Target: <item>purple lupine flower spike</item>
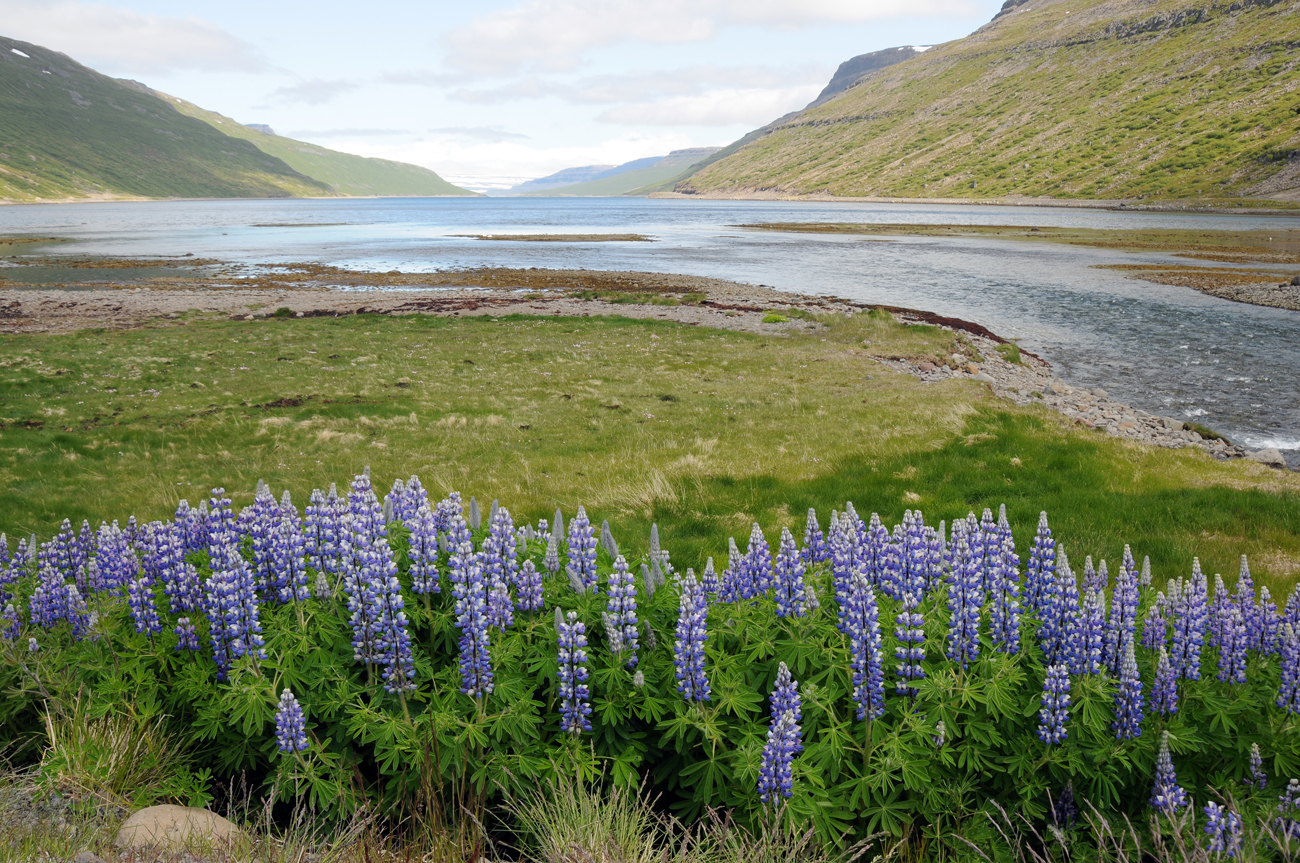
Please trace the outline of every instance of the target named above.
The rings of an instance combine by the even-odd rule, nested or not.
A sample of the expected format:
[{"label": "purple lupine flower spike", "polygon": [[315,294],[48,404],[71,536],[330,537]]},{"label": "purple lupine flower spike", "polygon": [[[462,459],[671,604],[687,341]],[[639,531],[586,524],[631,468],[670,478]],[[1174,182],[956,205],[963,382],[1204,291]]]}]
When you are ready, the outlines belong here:
[{"label": "purple lupine flower spike", "polygon": [[745,598],[749,595],[748,587],[744,584],[745,572],[742,555],[739,550],[734,537],[729,537],[728,546],[728,565],[721,576],[721,585],[718,595],[718,601],[726,603],[733,603]]},{"label": "purple lupine flower spike", "polygon": [[1260,629],[1259,650],[1261,655],[1272,656],[1278,652],[1279,642],[1279,631],[1281,619],[1268,587],[1263,585],[1260,589],[1259,608],[1259,625]]},{"label": "purple lupine flower spike", "polygon": [[878,608],[875,595],[864,573],[860,570],[854,574],[850,587],[844,626],[850,641],[850,663],[852,672],[853,694],[859,720],[876,720],[884,714],[885,704],[882,641],[878,618]]},{"label": "purple lupine flower spike", "polygon": [[1233,599],[1240,612],[1245,630],[1247,649],[1259,651],[1264,634],[1260,617],[1260,610],[1256,603],[1256,591],[1246,555],[1241,555],[1239,576]]},{"label": "purple lupine flower spike", "polygon": [[1106,669],[1114,678],[1119,676],[1126,642],[1136,636],[1137,614],[1140,593],[1130,551],[1126,545],[1125,555],[1112,592],[1110,615],[1104,658]]},{"label": "purple lupine flower spike", "polygon": [[620,646],[620,653],[625,651],[630,654],[625,664],[629,668],[633,668],[638,664],[639,636],[639,624],[635,580],[623,555],[617,555],[609,579],[607,610],[611,627],[615,629]]},{"label": "purple lupine flower spike", "polygon": [[983,594],[979,562],[974,556],[968,542],[967,529],[965,522],[957,521],[954,525],[952,570],[949,576],[948,607],[950,614],[947,657],[961,663],[963,670],[978,656],[980,612]]},{"label": "purple lupine flower spike", "polygon": [[282,693],[275,716],[277,738],[281,752],[291,753],[308,750],[309,745],[305,732],[305,719],[299,702],[290,690],[286,688]]},{"label": "purple lupine flower spike", "polygon": [[1082,674],[1099,674],[1102,669],[1102,657],[1107,625],[1106,620],[1105,597],[1099,590],[1093,589],[1085,597],[1081,608],[1077,640],[1072,656],[1071,671]]},{"label": "purple lupine flower spike", "polygon": [[1249,766],[1250,764],[1250,780],[1247,784],[1261,790],[1266,789],[1268,785],[1267,775],[1264,770],[1262,757],[1258,743],[1253,743],[1251,747]]},{"label": "purple lupine flower spike", "polygon": [[[798,683],[793,679],[788,667],[785,662],[779,663],[774,689],[771,694],[770,699],[772,722],[776,721],[787,712],[792,714],[796,723],[802,719],[802,703],[798,688]],[[796,744],[795,754],[803,750],[801,742]]]},{"label": "purple lupine flower spike", "polygon": [[1151,693],[1150,708],[1152,712],[1169,716],[1175,714],[1178,710],[1177,678],[1165,647],[1161,646]]},{"label": "purple lupine flower spike", "polygon": [[1275,704],[1289,714],[1300,714],[1300,636],[1290,624],[1283,625],[1280,667],[1280,681],[1279,694]]},{"label": "purple lupine flower spike", "polygon": [[1070,695],[1070,684],[1067,667],[1063,663],[1048,666],[1039,715],[1038,737],[1048,745],[1062,742],[1068,735],[1066,725],[1069,721]]},{"label": "purple lupine flower spike", "polygon": [[1133,639],[1129,638],[1126,643],[1124,657],[1121,663],[1119,678],[1115,699],[1115,719],[1112,724],[1118,740],[1133,739],[1141,737],[1141,722],[1144,716],[1144,703],[1141,680],[1136,663]]},{"label": "purple lupine flower spike", "polygon": [[806,586],[804,579],[805,565],[788,528],[783,528],[779,548],[773,567],[773,582],[777,615],[782,618],[791,617],[803,617],[807,611],[805,601]]},{"label": "purple lupine flower spike", "polygon": [[767,742],[763,751],[758,785],[761,801],[779,807],[782,798],[790,798],[793,794],[792,762],[797,747],[801,746],[801,730],[792,712],[787,711],[772,723],[769,729]]},{"label": "purple lupine flower spike", "polygon": [[576,736],[593,729],[589,719],[591,712],[588,678],[585,627],[574,612],[569,612],[566,617],[561,609],[556,608],[556,619],[559,668],[557,674],[559,685],[561,705],[561,730]]},{"label": "purple lupine flower spike", "polygon": [[1247,653],[1250,637],[1247,626],[1239,607],[1231,605],[1221,615],[1218,678],[1221,682],[1246,683],[1246,669]]},{"label": "purple lupine flower spike", "polygon": [[[461,632],[459,661],[462,678],[462,692],[476,699],[492,693],[494,686],[489,647],[487,589],[482,566],[467,538],[452,556],[450,564],[453,595],[457,617],[456,625]],[[454,518],[462,526],[463,518],[458,513]]]},{"label": "purple lupine flower spike", "polygon": [[815,509],[809,508],[807,516],[805,530],[804,546],[801,555],[805,568],[809,568],[828,559],[829,555],[823,532],[818,521]]},{"label": "purple lupine flower spike", "polygon": [[701,588],[707,597],[719,597],[722,589],[721,583],[717,575],[714,566],[713,559],[710,555],[707,560],[705,568],[701,576]]},{"label": "purple lupine flower spike", "polygon": [[276,600],[283,604],[306,601],[310,596],[307,586],[307,569],[304,538],[301,532],[300,522],[286,491],[284,499],[279,510],[278,523],[273,525],[272,544],[272,569]]},{"label": "purple lupine flower spike", "polygon": [[1019,559],[1015,551],[1014,540],[1005,519],[1005,508],[1003,506],[998,539],[1001,545],[998,555],[990,574],[989,588],[992,595],[992,606],[990,614],[991,638],[996,649],[1008,655],[1016,655],[1020,648],[1020,618],[1021,614],[1019,572]]},{"label": "purple lupine flower spike", "polygon": [[1155,600],[1149,608],[1143,622],[1141,643],[1144,648],[1154,651],[1167,643],[1168,623],[1167,619],[1168,603],[1164,593],[1159,591]]},{"label": "purple lupine flower spike", "polygon": [[0,613],[0,638],[10,642],[19,638],[21,630],[21,622],[17,610],[12,602],[7,602],[2,613]]},{"label": "purple lupine flower spike", "polygon": [[1241,850],[1242,821],[1239,814],[1214,802],[1210,802],[1203,808],[1208,820],[1204,831],[1208,836],[1207,851],[1212,854],[1223,854],[1231,858],[1236,858]]},{"label": "purple lupine flower spike", "polygon": [[1176,673],[1182,679],[1199,680],[1202,653],[1208,616],[1207,602],[1208,598],[1207,581],[1201,570],[1198,558],[1194,559],[1192,574],[1189,580],[1173,582],[1169,585],[1173,619],[1170,658]]},{"label": "purple lupine flower spike", "polygon": [[1172,816],[1189,804],[1186,792],[1178,783],[1170,752],[1168,731],[1164,731],[1161,736],[1154,783],[1150,803],[1159,812]]},{"label": "purple lupine flower spike", "polygon": [[178,642],[174,649],[178,651],[184,650],[199,651],[200,646],[198,635],[195,627],[189,617],[179,617],[174,632],[178,638]]},{"label": "purple lupine flower spike", "polygon": [[496,506],[494,500],[494,508],[489,523],[489,532],[484,541],[482,551],[485,557],[484,563],[490,579],[493,585],[503,584],[508,588],[518,589],[519,562],[513,520],[509,511],[504,507]]},{"label": "purple lupine flower spike", "polygon": [[705,670],[704,646],[707,639],[707,600],[694,576],[688,575],[680,580],[679,615],[674,646],[674,663],[676,670],[677,688],[688,702],[702,702],[710,700],[710,686]]},{"label": "purple lupine flower spike", "polygon": [[743,564],[748,572],[744,583],[752,586],[752,592],[746,598],[752,598],[766,593],[773,586],[774,572],[773,557],[768,543],[759,525],[755,522],[752,526],[749,542]]},{"label": "purple lupine flower spike", "polygon": [[1221,646],[1224,626],[1231,609],[1236,607],[1229,594],[1221,575],[1216,573],[1214,579],[1214,585],[1211,602],[1209,608],[1209,640],[1211,645],[1215,647]]},{"label": "purple lupine flower spike", "polygon": [[519,591],[516,597],[516,608],[521,611],[538,611],[543,609],[545,605],[542,575],[536,568],[531,559],[526,559],[520,569],[519,582]]},{"label": "purple lupine flower spike", "polygon": [[597,544],[594,531],[583,507],[579,506],[577,514],[570,522],[568,537],[568,570],[570,578],[583,586],[584,591],[598,592],[599,582],[596,568],[597,564]]},{"label": "purple lupine flower spike", "polygon": [[1028,612],[1042,619],[1042,605],[1045,586],[1050,583],[1055,572],[1056,564],[1055,542],[1049,525],[1046,512],[1041,512],[1037,532],[1031,550],[1026,577],[1024,604]]},{"label": "purple lupine flower spike", "polygon": [[136,631],[140,633],[155,634],[161,632],[162,626],[157,610],[152,586],[147,576],[140,573],[128,583],[128,599],[131,616],[135,623]]},{"label": "purple lupine flower spike", "polygon": [[480,550],[477,555],[484,572],[488,587],[488,617],[489,625],[503,632],[514,624],[514,617],[513,613],[514,603],[509,587],[502,574],[498,561],[494,561],[487,552]]},{"label": "purple lupine flower spike", "polygon": [[421,594],[439,593],[441,590],[437,565],[439,553],[437,530],[433,512],[425,501],[405,520],[409,533],[409,543],[408,560],[413,593]]}]

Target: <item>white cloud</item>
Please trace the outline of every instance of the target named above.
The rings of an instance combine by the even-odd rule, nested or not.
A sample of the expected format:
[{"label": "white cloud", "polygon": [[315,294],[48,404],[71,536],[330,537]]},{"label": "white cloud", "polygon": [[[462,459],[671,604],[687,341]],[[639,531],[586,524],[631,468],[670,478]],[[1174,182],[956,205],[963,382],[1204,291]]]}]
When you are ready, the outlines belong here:
[{"label": "white cloud", "polygon": [[629,125],[678,126],[721,126],[741,124],[752,126],[762,126],[791,111],[801,109],[817,95],[821,88],[820,84],[781,88],[718,89],[695,95],[674,97],[653,102],[628,104],[605,111],[598,118],[602,121]]},{"label": "white cloud", "polygon": [[278,88],[271,93],[269,98],[282,103],[300,103],[314,106],[328,103],[343,93],[356,88],[357,84],[341,80],[330,81],[314,78]]},{"label": "white cloud", "polygon": [[166,17],[144,14],[104,4],[60,0],[56,2],[32,2],[28,0],[0,0],[0,26],[6,36],[37,44],[64,53],[85,64],[116,73],[160,74],[180,69],[220,71],[266,71],[270,65],[255,49],[208,21],[192,17]]},{"label": "white cloud", "polygon": [[484,14],[445,36],[449,63],[470,72],[497,73],[525,66],[560,72],[577,67],[585,50],[630,39],[665,44],[708,40],[724,28],[737,25],[757,25],[786,28],[823,24],[848,23],[899,17],[973,12],[974,0],[651,0],[525,0],[512,7]]}]

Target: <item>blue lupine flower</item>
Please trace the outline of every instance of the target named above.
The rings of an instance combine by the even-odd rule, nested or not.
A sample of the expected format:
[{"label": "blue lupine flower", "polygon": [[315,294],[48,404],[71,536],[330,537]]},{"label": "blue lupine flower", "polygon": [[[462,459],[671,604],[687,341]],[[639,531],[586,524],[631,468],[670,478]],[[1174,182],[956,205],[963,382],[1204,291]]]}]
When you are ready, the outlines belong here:
[{"label": "blue lupine flower", "polygon": [[1009,655],[1018,654],[1020,647],[1020,604],[1019,561],[1008,526],[1006,533],[999,532],[998,538],[1002,545],[999,555],[991,571],[988,586],[991,594],[992,604],[990,611],[990,633],[994,648]]},{"label": "blue lupine flower", "polygon": [[32,594],[29,609],[30,619],[33,624],[45,628],[53,627],[59,620],[67,619],[67,609],[68,601],[67,586],[61,573],[48,564],[41,568],[38,582]]},{"label": "blue lupine flower", "polygon": [[763,751],[758,784],[760,798],[765,804],[780,805],[780,798],[791,798],[793,793],[792,761],[801,737],[801,730],[792,712],[787,711],[774,721],[769,728],[767,742]]},{"label": "blue lupine flower", "polygon": [[519,589],[516,599],[516,608],[521,611],[541,611],[545,605],[542,575],[536,568],[531,559],[526,559],[521,568],[519,578]]},{"label": "blue lupine flower", "polygon": [[1178,710],[1179,702],[1177,690],[1177,678],[1165,647],[1161,646],[1151,693],[1150,708],[1152,712],[1167,715],[1174,715]]},{"label": "blue lupine flower", "polygon": [[1132,559],[1127,545],[1125,551],[1125,564],[1121,566],[1112,592],[1110,613],[1104,657],[1105,667],[1114,678],[1119,676],[1126,642],[1136,637],[1137,615],[1140,592],[1137,582],[1137,573],[1129,564]]},{"label": "blue lupine flower", "polygon": [[1255,588],[1247,560],[1247,556],[1243,554],[1241,558],[1239,577],[1237,582],[1233,599],[1239,609],[1246,632],[1247,649],[1259,651],[1263,637],[1262,622],[1259,608],[1256,603]]},{"label": "blue lupine flower", "polygon": [[391,552],[386,541],[387,530],[383,520],[382,509],[366,475],[355,476],[348,497],[348,514],[343,539],[343,583],[353,636],[354,657],[356,661],[370,664],[379,662],[380,593],[385,590],[388,575],[386,562],[391,562]]},{"label": "blue lupine flower", "polygon": [[[404,601],[397,576],[397,567],[389,552],[386,560],[377,561],[376,572],[388,574],[386,578],[379,576],[382,583],[377,595],[378,619],[376,624],[377,646],[380,664],[384,667],[383,677],[385,689],[391,694],[400,694],[415,690],[415,670],[411,641],[408,631],[408,621],[404,612]],[[388,548],[387,543],[377,543],[384,548]],[[372,551],[371,555],[383,556]]]},{"label": "blue lupine flower", "polygon": [[1258,648],[1261,654],[1269,656],[1277,654],[1279,646],[1279,631],[1281,619],[1276,605],[1273,601],[1268,587],[1263,585],[1260,589],[1259,610],[1259,619],[1260,636]]},{"label": "blue lupine flower", "polygon": [[1069,710],[1071,702],[1068,669],[1065,664],[1053,664],[1048,667],[1044,685],[1039,716],[1038,736],[1044,742],[1050,745],[1063,741],[1068,735],[1066,726],[1069,720]]},{"label": "blue lupine flower", "polygon": [[558,545],[558,535],[555,533],[551,533],[547,541],[546,551],[544,556],[543,565],[547,572],[553,576],[557,574],[559,570],[560,564]]},{"label": "blue lupine flower", "polygon": [[1279,796],[1279,803],[1276,809],[1278,816],[1271,822],[1277,836],[1285,842],[1290,843],[1294,848],[1294,842],[1300,839],[1300,780],[1291,779],[1283,794]]},{"label": "blue lupine flower", "polygon": [[1071,671],[1077,674],[1099,674],[1102,669],[1103,648],[1107,630],[1105,600],[1104,595],[1094,587],[1085,597],[1081,608],[1076,642],[1070,655],[1072,660]]},{"label": "blue lupine flower", "polygon": [[88,572],[88,586],[94,593],[122,591],[140,568],[135,550],[130,545],[125,535],[115,520],[111,525],[101,524],[96,539],[97,549],[94,575]]},{"label": "blue lupine flower", "polygon": [[[462,692],[474,698],[480,698],[492,692],[494,687],[489,646],[487,595],[487,588],[482,565],[470,542],[466,539],[452,555],[450,563],[452,590],[457,618],[456,624],[461,633],[459,641],[459,661],[462,678]],[[454,518],[459,528],[465,522],[458,512]]]},{"label": "blue lupine flower", "polygon": [[174,649],[177,651],[184,650],[198,651],[200,647],[197,631],[189,617],[179,617],[174,632],[178,638],[178,642]]},{"label": "blue lupine flower", "polygon": [[752,598],[764,594],[772,587],[774,575],[773,566],[773,557],[768,543],[759,525],[753,523],[743,565],[746,570],[745,585],[752,585],[752,593],[744,598]]},{"label": "blue lupine flower", "polygon": [[501,577],[499,569],[492,566],[491,558],[480,549],[477,555],[488,585],[488,622],[490,627],[494,627],[503,632],[514,624],[513,608],[514,602],[507,584]]},{"label": "blue lupine flower", "polygon": [[[778,721],[780,717],[787,713],[792,714],[794,721],[799,722],[802,717],[802,703],[797,681],[794,681],[787,665],[782,661],[778,667],[775,685],[770,697],[772,723]],[[794,755],[803,750],[801,742],[796,742]]]},{"label": "blue lupine flower", "polygon": [[718,597],[722,590],[722,586],[717,575],[714,566],[713,559],[710,555],[707,560],[705,568],[701,576],[701,588],[706,595],[706,599],[710,597]]},{"label": "blue lupine flower", "polygon": [[556,608],[556,619],[559,667],[557,674],[561,704],[561,730],[576,736],[592,729],[589,719],[591,712],[588,678],[585,627],[574,612],[568,612],[567,619],[561,609]]},{"label": "blue lupine flower", "polygon": [[1294,629],[1300,632],[1300,582],[1293,589],[1286,603],[1281,622],[1279,626],[1279,633],[1281,630],[1281,624],[1288,624]]},{"label": "blue lupine flower", "polygon": [[1219,657],[1217,678],[1222,682],[1246,683],[1246,665],[1249,636],[1246,624],[1239,608],[1234,605],[1228,607],[1221,616]]},{"label": "blue lupine flower", "polygon": [[36,638],[32,637],[29,637],[28,642],[28,649],[29,653],[35,653],[39,652],[40,648],[39,644]]},{"label": "blue lupine flower", "polygon": [[1066,784],[1061,793],[1055,800],[1050,800],[1052,821],[1058,827],[1065,829],[1072,827],[1078,814],[1078,809],[1071,781]]},{"label": "blue lupine flower", "polygon": [[1002,538],[991,509],[986,507],[983,511],[980,519],[972,525],[968,518],[968,527],[973,527],[969,537],[974,555],[978,558],[981,572],[981,589],[986,592],[991,591],[996,571],[1001,567],[1002,549]]},{"label": "blue lupine flower", "polygon": [[7,536],[4,532],[0,532],[0,570],[7,568],[10,563],[11,559],[9,544]]},{"label": "blue lupine flower", "polygon": [[308,750],[309,745],[305,732],[305,721],[301,707],[293,693],[287,687],[282,693],[275,716],[276,726],[276,734],[280,751],[288,753]]},{"label": "blue lupine flower", "polygon": [[884,714],[885,700],[882,643],[876,598],[864,572],[859,571],[854,574],[846,604],[845,629],[850,641],[849,649],[854,701],[858,705],[857,716],[859,720],[876,720]]},{"label": "blue lupine flower", "polygon": [[1262,790],[1267,788],[1268,782],[1267,775],[1263,768],[1263,760],[1258,743],[1252,743],[1250,757],[1250,780],[1247,784]]},{"label": "blue lupine flower", "polygon": [[1280,666],[1280,683],[1279,694],[1276,702],[1278,707],[1292,714],[1300,714],[1300,635],[1287,623],[1283,627]]},{"label": "blue lupine flower", "polygon": [[286,500],[279,509],[278,524],[273,524],[271,582],[275,589],[274,598],[281,603],[301,602],[311,598],[307,586],[307,568],[305,556],[305,545],[298,518],[290,503]]},{"label": "blue lupine flower", "polygon": [[1189,803],[1186,793],[1178,783],[1169,748],[1169,734],[1167,730],[1162,733],[1157,762],[1155,778],[1150,803],[1157,811],[1172,816]]},{"label": "blue lupine flower", "polygon": [[[258,662],[266,659],[259,617],[256,587],[254,577],[247,563],[236,547],[224,543],[231,534],[212,531],[219,544],[213,546],[212,559],[218,563],[207,583],[208,595],[207,601],[211,635],[221,629],[220,645],[227,653],[230,660],[252,655]],[[214,635],[212,639],[216,654],[219,639]]]},{"label": "blue lupine flower", "polygon": [[807,516],[805,531],[804,546],[801,553],[806,569],[828,560],[830,556],[823,532],[818,521],[815,509],[809,508]]},{"label": "blue lupine flower", "polygon": [[1056,565],[1055,543],[1049,526],[1046,512],[1041,512],[1036,535],[1031,550],[1026,576],[1024,601],[1026,610],[1042,620],[1042,606],[1045,589],[1054,576]]},{"label": "blue lupine flower", "polygon": [[1208,820],[1205,831],[1209,837],[1207,847],[1208,852],[1212,854],[1222,853],[1229,857],[1237,857],[1241,847],[1242,822],[1239,814],[1220,806],[1211,801],[1203,808]]},{"label": "blue lupine flower", "polygon": [[1168,635],[1168,602],[1164,592],[1159,592],[1156,599],[1149,608],[1143,622],[1141,641],[1142,647],[1153,651],[1167,644]]},{"label": "blue lupine flower", "polygon": [[500,583],[517,590],[519,568],[516,539],[513,520],[507,508],[496,506],[490,519],[488,535],[483,542],[484,565],[490,581],[494,586]]},{"label": "blue lupine flower", "polygon": [[186,553],[208,549],[209,544],[207,502],[202,500],[198,508],[191,507],[187,500],[182,499],[176,513],[174,523],[181,529]]},{"label": "blue lupine flower", "polygon": [[1208,598],[1207,581],[1200,568],[1199,559],[1194,559],[1191,579],[1184,583],[1180,580],[1169,585],[1173,619],[1170,657],[1175,671],[1181,679],[1199,680],[1201,660],[1208,614],[1207,605]]},{"label": "blue lupine flower", "polygon": [[679,614],[674,645],[674,663],[676,670],[677,688],[688,702],[702,702],[710,700],[710,685],[706,674],[704,646],[707,639],[707,600],[693,574],[679,580],[680,590]]},{"label": "blue lupine flower", "polygon": [[85,601],[82,597],[78,588],[75,584],[68,584],[67,589],[67,619],[70,625],[74,637],[80,640],[88,629],[91,616]]},{"label": "blue lupine flower", "polygon": [[611,624],[617,631],[621,649],[631,652],[626,664],[628,668],[633,668],[638,664],[639,636],[639,620],[637,614],[637,593],[634,578],[623,555],[618,555],[615,559],[609,579],[607,609]]},{"label": "blue lupine flower", "polygon": [[0,638],[10,642],[19,637],[21,630],[21,622],[17,611],[12,602],[7,602],[2,613],[0,613]]},{"label": "blue lupine flower", "polygon": [[1084,593],[1093,590],[1104,592],[1108,586],[1108,575],[1105,560],[1102,561],[1100,576],[1094,567],[1092,555],[1087,555],[1085,561],[1082,576],[1082,589]]},{"label": "blue lupine flower", "polygon": [[235,516],[233,512],[230,499],[225,497],[225,490],[221,488],[214,488],[209,500],[208,527],[210,566],[213,571],[228,566],[224,556],[231,553],[238,554],[240,539]]},{"label": "blue lupine flower", "polygon": [[775,592],[776,612],[779,617],[803,617],[806,613],[805,597],[806,589],[804,578],[805,566],[789,528],[783,528],[779,547],[773,567],[772,584]]},{"label": "blue lupine flower", "polygon": [[964,670],[971,662],[979,656],[979,639],[980,609],[982,604],[983,594],[979,564],[969,546],[965,522],[958,521],[953,524],[953,558],[949,581],[947,604],[950,614],[947,657],[961,664]]},{"label": "blue lupine flower", "polygon": [[241,512],[240,517],[247,524],[243,532],[250,537],[253,558],[252,567],[258,588],[267,591],[270,596],[275,596],[275,534],[279,519],[279,507],[268,486],[259,480],[253,504]]},{"label": "blue lupine flower", "polygon": [[1133,739],[1141,737],[1141,722],[1144,716],[1144,708],[1143,687],[1136,663],[1133,638],[1129,638],[1126,644],[1115,696],[1115,719],[1112,724],[1118,740]]},{"label": "blue lupine flower", "polygon": [[597,544],[594,531],[583,507],[579,506],[577,514],[570,522],[568,536],[568,571],[583,587],[584,591],[599,592],[599,581],[596,568],[597,552]]},{"label": "blue lupine flower", "polygon": [[409,531],[409,544],[408,559],[413,591],[418,594],[439,593],[441,589],[437,565],[439,552],[436,524],[433,512],[427,503],[423,503],[405,522]]},{"label": "blue lupine flower", "polygon": [[140,574],[128,583],[128,599],[131,617],[133,618],[138,633],[156,634],[162,630],[161,622],[157,611],[153,589],[146,575]]},{"label": "blue lupine flower", "polygon": [[726,603],[734,603],[752,595],[752,584],[745,584],[747,573],[744,563],[744,558],[737,546],[734,537],[729,537],[728,546],[728,565],[721,576],[721,585],[718,594],[718,601]]},{"label": "blue lupine flower", "polygon": [[922,663],[925,658],[925,634],[923,617],[917,610],[922,596],[913,589],[904,589],[901,599],[901,609],[896,619],[895,635],[896,639],[895,657],[898,661],[896,670],[900,680],[895,686],[899,696],[910,697],[916,695],[916,689],[910,682],[926,677]]}]

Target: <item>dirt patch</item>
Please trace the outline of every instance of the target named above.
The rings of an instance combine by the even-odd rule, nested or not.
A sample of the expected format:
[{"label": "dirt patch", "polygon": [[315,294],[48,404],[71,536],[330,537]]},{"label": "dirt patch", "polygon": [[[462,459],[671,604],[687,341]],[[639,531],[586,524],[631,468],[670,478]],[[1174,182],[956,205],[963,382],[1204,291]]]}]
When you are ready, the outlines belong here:
[{"label": "dirt patch", "polygon": [[1300,311],[1300,286],[1281,281],[1284,276],[1275,271],[1190,267],[1169,267],[1157,265],[1101,265],[1101,269],[1112,269],[1129,273],[1132,277],[1156,283],[1190,288],[1206,294],[1229,300],[1296,311]]}]

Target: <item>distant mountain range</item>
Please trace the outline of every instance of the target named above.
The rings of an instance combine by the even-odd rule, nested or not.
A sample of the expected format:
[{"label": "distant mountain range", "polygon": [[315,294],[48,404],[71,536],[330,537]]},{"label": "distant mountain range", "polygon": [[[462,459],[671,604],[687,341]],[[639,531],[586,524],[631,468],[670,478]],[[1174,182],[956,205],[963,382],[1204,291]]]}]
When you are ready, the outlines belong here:
[{"label": "distant mountain range", "polygon": [[691,168],[717,151],[715,146],[671,151],[668,155],[643,158],[618,165],[592,165],[564,169],[551,175],[522,183],[508,189],[488,192],[494,196],[565,197],[598,197],[640,194],[642,189],[653,188],[688,175]]},{"label": "distant mountain range", "polygon": [[368,195],[399,196],[473,195],[422,167],[346,154],[250,128],[135,82],[109,78],[74,61],[63,54],[0,36],[0,202],[147,198],[308,197]]},{"label": "distant mountain range", "polygon": [[843,63],[828,88],[807,109],[779,119],[722,150],[664,189],[686,194],[731,197],[1079,198],[1117,200],[1300,201],[1300,67],[1294,50],[1300,43],[1300,19],[1292,0],[1008,0],[994,20],[966,38],[925,49],[890,49]]}]

